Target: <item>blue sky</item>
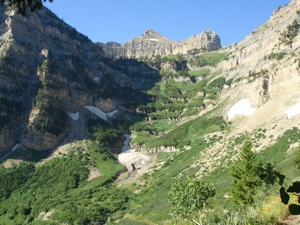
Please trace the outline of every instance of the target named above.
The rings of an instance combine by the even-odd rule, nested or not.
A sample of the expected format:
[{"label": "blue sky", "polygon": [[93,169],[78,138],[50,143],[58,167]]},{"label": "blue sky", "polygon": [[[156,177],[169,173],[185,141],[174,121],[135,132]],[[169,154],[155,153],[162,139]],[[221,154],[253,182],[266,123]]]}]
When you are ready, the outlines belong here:
[{"label": "blue sky", "polygon": [[242,40],[255,29],[267,21],[270,17],[275,9],[290,2],[290,0],[253,0],[249,1],[235,0],[87,0],[83,1],[65,0],[54,0],[54,2],[44,4],[60,18],[80,32],[86,35],[94,42],[102,42],[115,41],[120,43],[124,43],[134,37],[139,37],[146,29],[153,29],[170,39],[176,41],[180,41],[208,29],[214,30],[220,36],[221,40],[222,46],[233,44]]}]

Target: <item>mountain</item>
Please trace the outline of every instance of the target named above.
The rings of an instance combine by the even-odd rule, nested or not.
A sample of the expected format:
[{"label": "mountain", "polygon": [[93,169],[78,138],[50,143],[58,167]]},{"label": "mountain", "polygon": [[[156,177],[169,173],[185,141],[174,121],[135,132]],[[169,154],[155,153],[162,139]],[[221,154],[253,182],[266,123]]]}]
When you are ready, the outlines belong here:
[{"label": "mountain", "polygon": [[151,29],[145,31],[140,38],[134,38],[127,42],[122,45],[114,42],[109,42],[105,44],[101,43],[97,44],[102,47],[104,53],[107,57],[116,58],[142,58],[140,57],[152,58],[156,56],[165,56],[171,54],[184,54],[191,50],[195,49],[210,50],[215,50],[221,48],[221,42],[219,37],[214,31],[208,30],[204,31],[185,40],[178,42],[173,41],[163,36],[155,31]]},{"label": "mountain", "polygon": [[[11,12],[5,12],[1,9],[1,57],[0,62],[1,74],[0,104],[1,108],[0,149],[1,154],[10,150],[18,143],[30,149],[43,150],[51,149],[65,139],[72,128],[72,120],[69,114],[80,112],[84,106],[96,106],[107,112],[117,110],[120,100],[110,95],[100,96],[102,89],[99,81],[107,74],[113,74],[109,79],[114,80],[113,76],[119,77],[116,84],[130,87],[135,85],[124,73],[109,66],[101,50],[85,36],[81,34],[58,18],[46,8],[38,12],[22,17]],[[87,134],[75,134],[81,138]]]},{"label": "mountain", "polygon": [[[229,137],[246,132],[252,133],[259,129],[266,129],[272,138],[263,139],[258,144],[257,150],[261,150],[272,143],[286,131],[293,128],[299,121],[299,117],[290,115],[288,109],[296,110],[293,115],[298,115],[297,105],[300,101],[300,96],[298,89],[300,85],[299,68],[299,23],[300,19],[298,10],[299,6],[299,1],[292,1],[289,5],[276,9],[269,21],[255,30],[243,40],[237,44],[220,49],[214,52],[196,53],[191,52],[185,55],[180,60],[173,55],[162,59],[159,67],[164,84],[160,84],[160,92],[169,97],[168,101],[164,102],[165,106],[160,110],[149,110],[150,106],[138,107],[152,119],[153,123],[160,118],[175,121],[177,126],[218,109],[217,115],[221,116],[227,122],[234,124],[232,132],[228,133],[222,145],[224,148],[228,145]],[[145,150],[149,149],[149,145],[158,148],[169,146],[163,140],[158,139],[162,146],[154,145],[155,139],[150,139],[147,146],[147,140]],[[168,112],[164,118],[160,115],[164,109]],[[176,65],[185,65],[180,67],[176,69]],[[159,130],[163,135],[165,130]],[[140,144],[131,146],[135,148]],[[180,144],[175,140],[174,144]],[[210,157],[209,153],[205,158]],[[211,162],[210,167],[215,163]],[[216,149],[213,144],[212,149]]]},{"label": "mountain", "polygon": [[[300,96],[297,90],[300,84],[299,76],[299,60],[297,56],[300,43],[298,34],[299,22],[298,1],[293,1],[287,6],[276,9],[269,21],[255,30],[241,42],[227,48],[225,51],[229,51],[230,56],[227,61],[222,63],[223,76],[228,80],[232,79],[231,88],[224,92],[222,98],[228,98],[232,101],[236,101],[242,98],[248,98],[256,109],[255,113],[241,122],[240,126],[247,130],[255,129],[255,127],[268,126],[274,126],[280,119],[286,128],[294,126],[295,122],[287,118],[285,112],[300,100]],[[280,131],[276,131],[278,136]],[[293,118],[294,121],[299,118]]]},{"label": "mountain", "polygon": [[[1,11],[1,56],[0,63],[2,67],[1,80],[1,107],[0,152],[4,153],[8,152],[18,144],[27,148],[39,150],[47,150],[51,149],[70,137],[80,139],[87,135],[88,131],[74,134],[74,129],[78,130],[78,124],[71,119],[70,115],[78,113],[86,106],[94,106],[106,112],[122,109],[131,111],[135,104],[136,99],[146,97],[129,98],[124,95],[108,90],[109,94],[102,95],[104,83],[100,81],[103,77],[111,79],[109,85],[113,85],[112,80],[115,82],[115,86],[125,86],[129,89],[135,89],[136,85],[128,73],[119,65],[115,65],[107,59],[107,52],[103,52],[104,48],[91,42],[87,37],[81,34],[58,18],[51,12],[45,8],[44,10],[31,14],[24,18],[11,12]],[[202,47],[208,45],[205,40],[214,38],[218,41],[218,37],[213,31],[206,31],[192,38],[201,40],[192,44],[188,44],[189,40],[178,44],[149,29],[140,38],[136,38],[120,47],[128,50],[127,54],[139,54],[137,49],[147,48],[156,51],[166,51],[166,55],[169,51],[187,51],[181,49],[196,47]],[[158,73],[148,65],[135,64],[130,66],[134,71],[144,69],[151,73]],[[111,43],[110,46],[118,46],[118,44]],[[135,92],[131,90],[130,94]],[[150,43],[151,47],[147,47]]]},{"label": "mountain", "polygon": [[[205,209],[195,212],[197,221],[199,212],[208,224],[277,224],[287,215],[289,210],[299,206],[296,199],[280,202],[282,197],[290,194],[291,185],[296,186],[299,178],[300,104],[300,61],[300,0],[293,0],[288,4],[275,10],[267,22],[255,30],[239,43],[221,48],[220,39],[213,31],[206,31],[180,42],[171,41],[153,30],[148,30],[139,38],[134,38],[122,45],[114,42],[105,44],[94,43],[58,18],[47,9],[29,15],[25,18],[2,11],[0,30],[0,78],[0,154],[11,153],[2,158],[0,170],[0,224],[58,224],[62,223],[71,224],[111,223],[124,224],[172,224],[176,214],[171,214],[170,192],[174,191],[173,185],[194,176],[202,182],[214,184],[215,195],[206,202]],[[261,166],[254,176],[261,181],[255,183],[255,189],[243,191],[253,193],[254,205],[240,205],[234,199],[232,190],[233,184],[232,167],[238,168],[241,150],[247,141],[252,142],[252,149]],[[186,224],[187,220],[179,217],[178,224]],[[247,174],[240,179],[247,179]]]}]

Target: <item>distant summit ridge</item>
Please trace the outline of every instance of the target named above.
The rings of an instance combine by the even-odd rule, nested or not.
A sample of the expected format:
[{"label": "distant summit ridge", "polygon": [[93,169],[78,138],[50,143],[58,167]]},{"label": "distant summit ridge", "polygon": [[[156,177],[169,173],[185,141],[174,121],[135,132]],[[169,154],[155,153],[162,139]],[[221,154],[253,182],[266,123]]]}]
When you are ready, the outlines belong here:
[{"label": "distant summit ridge", "polygon": [[145,40],[156,41],[166,43],[172,44],[176,44],[176,42],[167,38],[164,36],[160,34],[154,30],[153,29],[149,29],[145,31],[140,38]]},{"label": "distant summit ridge", "polygon": [[179,42],[179,43],[184,44],[182,43],[199,42],[199,40],[203,42],[215,42],[216,44],[221,42],[220,38],[214,31],[210,30],[206,30],[198,34],[192,36],[184,40]]},{"label": "distant summit ridge", "polygon": [[98,43],[103,49],[104,53],[107,57],[116,58],[137,58],[146,57],[150,58],[154,57],[158,55],[163,56],[170,54],[177,54],[179,53],[184,54],[190,50],[194,49],[209,50],[215,50],[221,48],[221,42],[220,38],[214,31],[210,30],[206,30],[200,33],[179,42],[174,41],[169,39],[152,29],[148,29],[138,38],[133,38],[127,42],[122,45],[114,42],[102,43]]},{"label": "distant summit ridge", "polygon": [[149,29],[147,30],[142,34],[142,38],[152,38],[163,37],[163,36],[154,30],[153,29]]}]

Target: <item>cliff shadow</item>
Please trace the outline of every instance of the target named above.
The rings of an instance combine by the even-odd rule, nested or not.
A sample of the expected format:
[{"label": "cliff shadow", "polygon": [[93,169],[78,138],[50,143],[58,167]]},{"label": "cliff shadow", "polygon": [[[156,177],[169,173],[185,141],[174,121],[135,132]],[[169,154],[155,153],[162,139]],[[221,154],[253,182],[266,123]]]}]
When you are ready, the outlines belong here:
[{"label": "cliff shadow", "polygon": [[[95,98],[99,98],[100,97],[104,99],[111,98],[118,99],[121,111],[110,124],[106,124],[105,126],[110,126],[114,128],[119,129],[124,133],[129,133],[129,127],[136,123],[148,121],[147,110],[141,110],[148,104],[156,100],[155,96],[147,92],[156,86],[154,85],[161,80],[161,76],[159,72],[159,67],[157,67],[135,59],[111,59],[107,58],[102,61],[111,69],[105,71],[104,75],[101,80],[101,84],[96,87]],[[38,162],[50,156],[57,147],[57,146],[52,149],[41,151],[23,148],[23,147],[11,152],[5,159],[22,160],[32,162]],[[94,125],[104,126],[104,121],[99,118],[96,120],[92,120]],[[89,131],[90,135],[91,133],[90,124],[84,124]],[[122,142],[123,135],[115,142]],[[76,140],[76,138],[73,140],[68,140],[71,142]],[[88,123],[89,120],[85,117]],[[60,146],[62,142],[57,145]],[[91,136],[87,138],[93,138]]]},{"label": "cliff shadow", "polygon": [[[149,93],[150,90],[155,87],[156,83],[160,82],[162,79],[160,73],[160,67],[157,65],[150,65],[146,62],[135,59],[129,59],[125,58],[117,59],[111,59],[107,58],[106,63],[111,66],[115,70],[120,71],[127,76],[128,79],[127,84],[118,84],[117,76],[112,76],[106,75],[102,80],[102,87],[100,88],[101,92],[101,97],[108,97],[112,96],[120,101],[125,108],[125,113],[117,118],[115,122],[126,123],[127,128],[135,123],[143,121],[147,121],[148,118],[146,110],[143,110],[144,106],[156,100],[155,95]],[[132,85],[127,85],[130,83]]]}]

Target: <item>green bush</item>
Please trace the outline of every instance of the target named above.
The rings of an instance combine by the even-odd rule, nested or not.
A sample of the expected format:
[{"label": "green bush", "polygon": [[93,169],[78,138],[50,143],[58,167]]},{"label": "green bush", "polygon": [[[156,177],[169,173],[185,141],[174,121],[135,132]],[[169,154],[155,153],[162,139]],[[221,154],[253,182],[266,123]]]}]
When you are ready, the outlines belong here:
[{"label": "green bush", "polygon": [[170,199],[172,207],[171,208],[171,212],[174,217],[175,222],[181,218],[190,222],[194,224],[198,224],[198,218],[201,222],[202,218],[199,218],[200,211],[207,203],[208,199],[215,195],[215,186],[209,183],[205,183],[195,177],[190,177],[186,180],[178,180],[173,183],[170,189]]},{"label": "green bush", "polygon": [[272,52],[268,57],[267,55],[267,59],[271,60],[270,59],[280,60],[284,58],[286,54],[285,52],[281,52],[275,53]]},{"label": "green bush", "polygon": [[96,126],[94,127],[93,128],[93,134],[92,134],[94,139],[99,145],[100,146],[104,147],[115,146],[116,142],[116,140],[120,139],[122,136],[122,132],[118,129],[112,127],[108,127]]},{"label": "green bush", "polygon": [[288,25],[285,31],[281,33],[281,37],[279,39],[281,42],[282,43],[286,45],[291,45],[293,42],[293,40],[297,35],[299,31],[300,25],[295,19],[292,24]]}]

